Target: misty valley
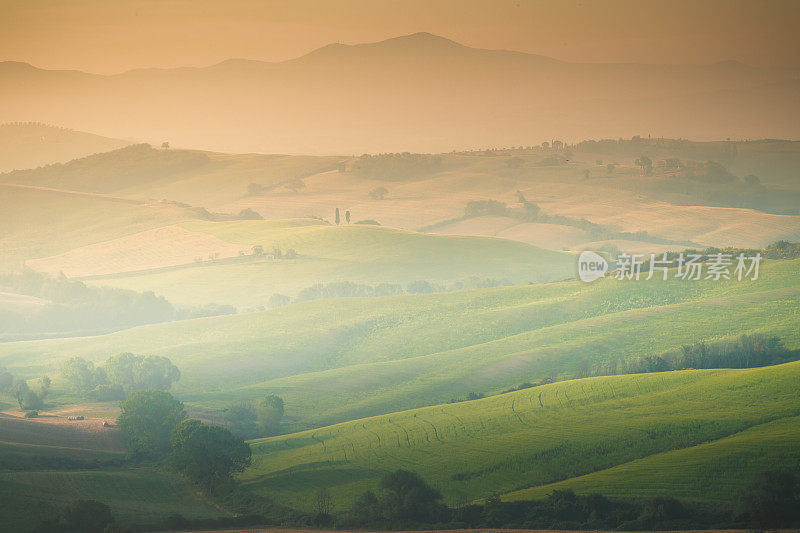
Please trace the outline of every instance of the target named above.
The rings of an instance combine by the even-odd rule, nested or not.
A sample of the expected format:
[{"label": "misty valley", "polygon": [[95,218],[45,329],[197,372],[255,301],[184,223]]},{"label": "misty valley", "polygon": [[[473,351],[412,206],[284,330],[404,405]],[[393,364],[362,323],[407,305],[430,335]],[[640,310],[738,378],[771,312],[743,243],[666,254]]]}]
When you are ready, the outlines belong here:
[{"label": "misty valley", "polygon": [[[800,158],[798,68],[726,61],[708,64],[564,61],[530,53],[474,47],[424,32],[362,44],[331,44],[287,61],[229,60],[198,66],[135,69],[111,75],[58,68],[29,65],[19,53],[0,63],[0,411],[0,532],[263,531],[600,531],[789,530],[800,527]],[[182,24],[188,12],[155,14],[138,0],[97,8],[106,21],[82,21],[103,36],[105,24],[128,24],[105,10],[142,8],[141,24]],[[213,21],[250,43],[250,26],[233,18]],[[516,23],[507,6],[486,12],[512,34]],[[190,15],[198,20],[220,6],[211,1]],[[265,25],[262,8],[252,3],[252,16]]]}]

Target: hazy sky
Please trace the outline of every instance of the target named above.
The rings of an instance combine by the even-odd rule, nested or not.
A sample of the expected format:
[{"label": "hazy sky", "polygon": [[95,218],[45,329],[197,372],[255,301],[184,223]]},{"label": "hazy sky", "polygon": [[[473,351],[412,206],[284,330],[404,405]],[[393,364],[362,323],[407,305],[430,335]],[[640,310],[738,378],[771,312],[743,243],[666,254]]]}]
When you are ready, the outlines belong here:
[{"label": "hazy sky", "polygon": [[267,60],[290,59],[331,42],[353,43],[374,41],[420,31],[432,32],[474,47],[514,49],[572,61],[672,63],[705,63],[733,59],[749,64],[800,67],[800,0],[515,0],[0,0],[0,60],[25,61],[44,68],[71,68],[108,74],[138,67],[159,66],[207,65],[233,57]]}]

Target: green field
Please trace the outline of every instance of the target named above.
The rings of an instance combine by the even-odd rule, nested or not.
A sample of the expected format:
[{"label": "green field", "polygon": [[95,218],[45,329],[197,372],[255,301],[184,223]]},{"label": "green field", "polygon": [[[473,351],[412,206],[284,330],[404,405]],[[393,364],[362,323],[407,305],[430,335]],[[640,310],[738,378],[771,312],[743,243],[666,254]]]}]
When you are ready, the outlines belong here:
[{"label": "green field", "polygon": [[10,531],[25,531],[33,527],[41,521],[57,514],[60,508],[76,500],[87,499],[100,501],[109,506],[116,517],[122,523],[152,526],[169,516],[177,513],[194,518],[217,517],[226,514],[197,496],[194,489],[183,479],[177,476],[146,468],[108,468],[100,470],[38,471],[0,472],[0,514],[3,518],[2,525]]},{"label": "green field", "polygon": [[542,498],[554,490],[570,489],[580,494],[597,493],[616,498],[648,498],[667,494],[680,499],[717,504],[730,504],[735,496],[750,482],[756,473],[777,468],[800,467],[800,418],[790,416],[761,424],[735,434],[710,442],[677,450],[655,454],[604,470],[556,483],[516,491],[503,496],[507,500],[524,500]]},{"label": "green field", "polygon": [[286,399],[287,413],[299,426],[320,425],[445,402],[471,392],[496,393],[525,381],[573,377],[584,371],[603,374],[613,363],[679,349],[682,345],[737,337],[745,332],[779,335],[790,349],[799,347],[800,287],[797,274],[800,260],[767,262],[758,281],[701,282],[663,281],[622,282],[611,279],[590,284],[570,282],[461,291],[440,294],[358,299],[320,300],[269,311],[158,324],[95,337],[5,343],[0,346],[0,364],[29,377],[51,374],[59,390],[58,369],[63,360],[76,355],[100,362],[121,351],[166,355],[181,369],[182,377],[174,390],[181,399],[200,407],[217,410],[242,397],[255,398],[272,391]]},{"label": "green field", "polygon": [[[651,374],[602,377],[556,383],[481,400],[425,408],[364,419],[300,433],[253,441],[254,465],[240,477],[246,486],[282,501],[311,502],[313,492],[327,486],[340,507],[351,502],[358,493],[373,488],[383,473],[400,467],[417,471],[443,492],[450,503],[463,496],[472,500],[569,479],[564,485],[601,491],[609,483],[614,495],[635,498],[662,491],[728,506],[735,503],[738,490],[765,467],[792,464],[800,455],[796,424],[800,406],[796,385],[800,376],[800,362],[747,370],[691,370]],[[652,480],[662,471],[670,471],[676,485],[656,483],[643,493],[637,492],[648,480],[630,467],[637,459]],[[512,497],[541,496],[547,488],[514,493]],[[592,484],[577,477],[599,471]],[[719,482],[710,487],[709,476],[715,472]],[[645,467],[657,463],[656,471]]]},{"label": "green field", "polygon": [[565,279],[574,275],[574,256],[568,253],[551,251],[515,241],[485,237],[428,235],[372,226],[333,226],[310,218],[280,221],[188,222],[180,225],[189,231],[212,235],[250,251],[257,244],[270,254],[275,246],[283,251],[293,249],[300,255],[295,259],[251,259],[232,263],[216,262],[135,275],[105,276],[90,283],[141,291],[152,290],[178,305],[202,305],[209,302],[234,305],[241,309],[265,307],[274,292],[294,297],[301,290],[317,283],[344,281],[373,285],[384,283],[400,284],[404,287],[410,282],[422,280],[447,285],[474,277],[515,284]]}]

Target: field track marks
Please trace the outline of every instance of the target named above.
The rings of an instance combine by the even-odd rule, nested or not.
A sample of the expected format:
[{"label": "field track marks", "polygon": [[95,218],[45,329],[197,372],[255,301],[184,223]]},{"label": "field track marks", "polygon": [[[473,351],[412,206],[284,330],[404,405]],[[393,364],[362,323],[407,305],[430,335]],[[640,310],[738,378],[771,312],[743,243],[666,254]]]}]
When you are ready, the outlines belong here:
[{"label": "field track marks", "polygon": [[[393,426],[401,430],[405,436],[406,443],[408,448],[413,448],[410,442],[410,438],[407,430],[402,425],[392,422],[391,418],[387,418],[387,422]],[[401,447],[399,436],[398,433],[398,447]]]}]

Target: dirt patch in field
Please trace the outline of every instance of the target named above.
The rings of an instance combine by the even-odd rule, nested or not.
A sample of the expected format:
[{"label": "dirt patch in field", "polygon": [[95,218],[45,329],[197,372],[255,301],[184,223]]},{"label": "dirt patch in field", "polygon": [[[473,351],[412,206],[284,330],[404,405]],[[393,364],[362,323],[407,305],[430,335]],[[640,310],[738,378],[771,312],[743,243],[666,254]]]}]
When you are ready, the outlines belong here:
[{"label": "dirt patch in field", "polygon": [[[98,418],[86,418],[82,420],[71,420],[66,417],[45,414],[37,418],[24,418],[22,412],[9,411],[0,413],[0,441],[11,444],[77,449],[115,453],[125,453],[119,428],[115,427],[113,420]],[[106,421],[110,426],[103,426]]]}]

